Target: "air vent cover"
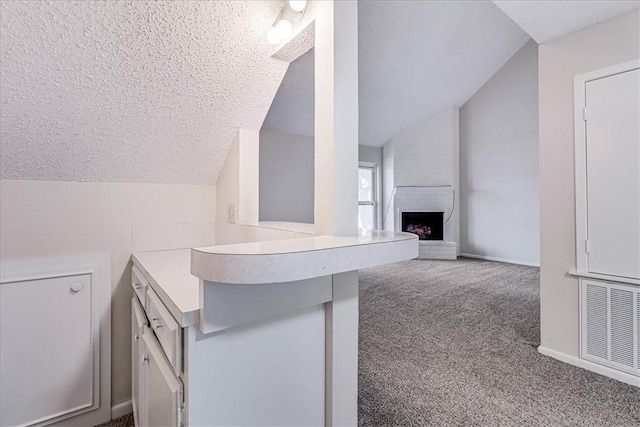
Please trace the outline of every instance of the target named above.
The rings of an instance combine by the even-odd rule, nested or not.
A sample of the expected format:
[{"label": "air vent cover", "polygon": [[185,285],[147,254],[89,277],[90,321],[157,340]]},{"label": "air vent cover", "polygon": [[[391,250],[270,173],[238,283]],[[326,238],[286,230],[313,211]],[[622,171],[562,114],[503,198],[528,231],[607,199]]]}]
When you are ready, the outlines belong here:
[{"label": "air vent cover", "polygon": [[615,284],[593,280],[581,279],[581,357],[616,369],[640,376],[639,358],[640,348],[640,315],[638,314],[640,305],[640,288],[630,285]]}]

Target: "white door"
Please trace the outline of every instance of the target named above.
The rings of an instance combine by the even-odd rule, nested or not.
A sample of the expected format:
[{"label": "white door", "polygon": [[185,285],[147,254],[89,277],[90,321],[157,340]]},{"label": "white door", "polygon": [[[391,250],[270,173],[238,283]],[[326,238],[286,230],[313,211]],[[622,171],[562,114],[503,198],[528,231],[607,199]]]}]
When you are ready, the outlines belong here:
[{"label": "white door", "polygon": [[181,423],[182,409],[182,383],[176,376],[171,366],[166,359],[157,340],[150,329],[146,328],[143,337],[146,353],[143,384],[144,390],[144,402],[143,417],[146,421],[145,426],[152,427],[178,427]]},{"label": "white door", "polygon": [[586,133],[587,155],[587,210],[588,268],[590,272],[632,278],[640,278],[640,70],[636,69],[607,77],[586,82]]},{"label": "white door", "polygon": [[99,402],[96,352],[99,348],[93,344],[99,339],[95,334],[96,329],[92,327],[92,292],[97,292],[92,287],[91,273],[70,276],[12,282],[0,284],[0,426],[31,425],[86,411],[97,407]]},{"label": "white door", "polygon": [[132,402],[135,424],[138,426],[144,426],[147,422],[141,416],[139,408],[144,399],[142,395],[143,388],[142,379],[142,366],[146,349],[143,340],[143,335],[145,323],[145,317],[142,309],[137,297],[135,295],[132,299]]}]

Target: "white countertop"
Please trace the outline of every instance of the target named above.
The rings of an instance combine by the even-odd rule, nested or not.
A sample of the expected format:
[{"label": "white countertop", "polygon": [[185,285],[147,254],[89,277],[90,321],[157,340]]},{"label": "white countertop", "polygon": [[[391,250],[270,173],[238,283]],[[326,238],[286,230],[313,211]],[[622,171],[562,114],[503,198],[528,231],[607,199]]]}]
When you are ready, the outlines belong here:
[{"label": "white countertop", "polygon": [[192,274],[207,281],[231,284],[259,284],[287,282],[301,280],[386,264],[414,258],[418,255],[418,238],[415,234],[374,231],[367,235],[355,237],[323,236],[205,247],[192,249],[191,268]]},{"label": "white countertop", "polygon": [[180,325],[184,327],[197,324],[199,320],[199,279],[190,273],[190,265],[191,249],[179,249],[162,251],[135,253],[132,257],[134,265],[140,270],[152,288],[160,298]]},{"label": "white countertop", "polygon": [[313,237],[185,249],[135,253],[132,257],[134,265],[139,269],[174,317],[184,327],[199,323],[200,297],[199,277],[212,282],[232,284],[258,284],[288,282],[318,277],[415,258],[418,253],[417,235],[406,233],[374,232],[368,236],[352,237],[318,236]]}]

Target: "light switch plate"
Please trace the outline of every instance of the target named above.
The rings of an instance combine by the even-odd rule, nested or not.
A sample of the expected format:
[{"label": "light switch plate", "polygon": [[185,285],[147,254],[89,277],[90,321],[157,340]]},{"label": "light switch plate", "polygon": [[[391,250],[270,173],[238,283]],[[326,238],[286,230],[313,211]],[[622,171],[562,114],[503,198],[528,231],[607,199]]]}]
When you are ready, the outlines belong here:
[{"label": "light switch plate", "polygon": [[231,204],[233,205],[228,205],[228,222],[230,223],[234,223],[236,222],[235,209],[235,205]]}]

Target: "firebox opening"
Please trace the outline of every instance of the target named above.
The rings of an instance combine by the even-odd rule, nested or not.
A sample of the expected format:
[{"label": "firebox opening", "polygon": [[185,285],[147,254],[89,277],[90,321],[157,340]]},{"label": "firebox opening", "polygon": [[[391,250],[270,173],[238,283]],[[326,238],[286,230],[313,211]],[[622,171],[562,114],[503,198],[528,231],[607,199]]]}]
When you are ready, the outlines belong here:
[{"label": "firebox opening", "polygon": [[420,240],[443,240],[443,218],[444,212],[402,212],[402,232],[409,232],[418,235]]}]

